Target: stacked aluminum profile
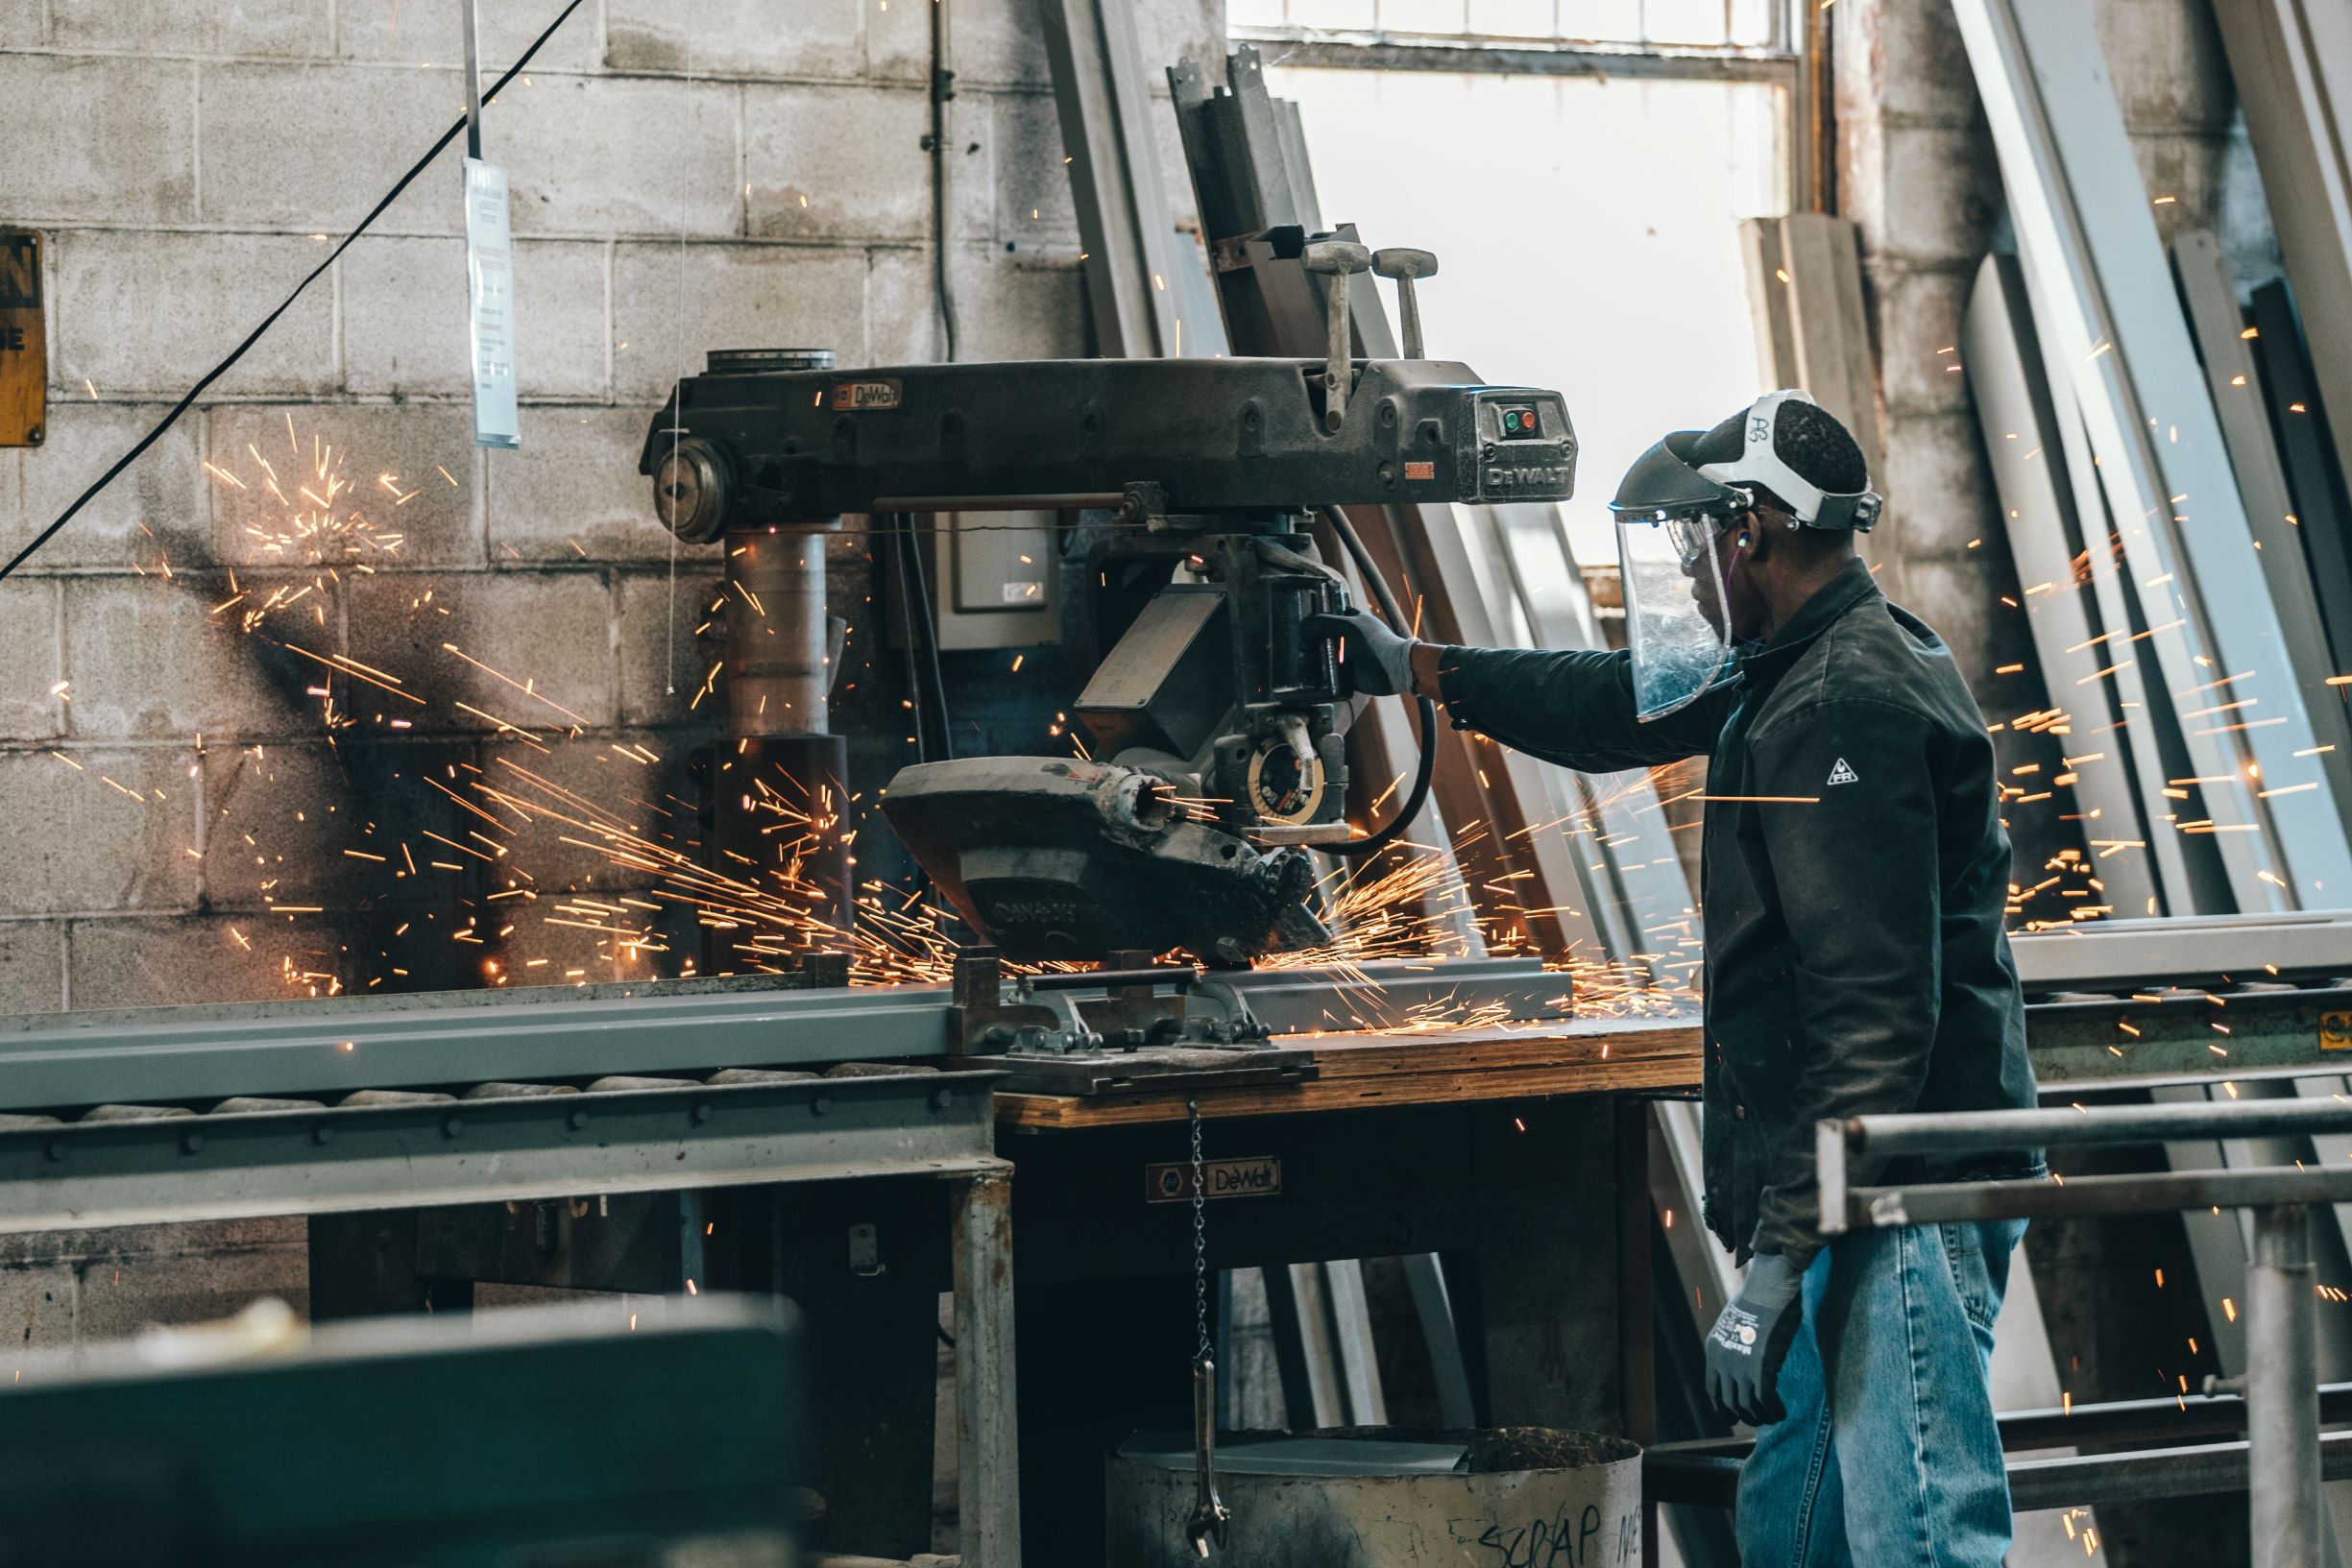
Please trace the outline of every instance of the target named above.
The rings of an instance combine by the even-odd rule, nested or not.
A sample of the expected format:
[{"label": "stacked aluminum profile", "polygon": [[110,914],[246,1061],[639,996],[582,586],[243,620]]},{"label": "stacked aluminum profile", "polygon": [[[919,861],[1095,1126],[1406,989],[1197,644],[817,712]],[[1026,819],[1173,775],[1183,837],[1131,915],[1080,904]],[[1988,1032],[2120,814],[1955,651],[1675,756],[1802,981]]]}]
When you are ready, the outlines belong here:
[{"label": "stacked aluminum profile", "polygon": [[[2184,233],[2168,252],[2160,239],[2085,0],[1955,0],[2006,184],[2019,253],[1986,258],[1964,323],[1962,346],[2031,622],[2050,699],[2069,709],[2074,750],[2091,755],[2073,783],[2112,904],[2122,913],[2225,914],[2336,907],[2352,895],[2352,686],[2343,682],[2352,567],[2340,506],[2340,436],[2352,419],[2352,355],[2340,334],[2315,333],[2308,373],[2291,311],[2273,307],[2271,326],[2250,326],[2211,235]],[[2218,8],[2297,293],[2310,302],[2352,297],[2352,221],[2345,221],[2343,142],[2324,81],[2352,77],[2352,48],[2326,54],[2326,34],[2352,45],[2352,0],[2234,0]],[[2333,450],[2320,450],[2317,396],[2293,384],[2334,371],[2342,386]]]}]

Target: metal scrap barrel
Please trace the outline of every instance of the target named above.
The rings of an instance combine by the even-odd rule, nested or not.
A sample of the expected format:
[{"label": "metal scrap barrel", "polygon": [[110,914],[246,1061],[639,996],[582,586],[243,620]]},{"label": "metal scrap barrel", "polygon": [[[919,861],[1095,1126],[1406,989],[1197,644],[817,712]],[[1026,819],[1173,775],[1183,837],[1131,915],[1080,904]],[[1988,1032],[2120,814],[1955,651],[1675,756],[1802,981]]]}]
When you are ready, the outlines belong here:
[{"label": "metal scrap barrel", "polygon": [[[1232,1514],[1228,1546],[1213,1555],[1221,1568],[1384,1568],[1467,1564],[1591,1568],[1641,1562],[1640,1449],[1623,1438],[1539,1427],[1443,1433],[1368,1427],[1303,1434],[1220,1433],[1216,1446],[1217,1490]],[[1144,1432],[1129,1439],[1108,1458],[1107,1568],[1200,1568],[1184,1529],[1196,1504],[1195,1466],[1190,1434]]]}]

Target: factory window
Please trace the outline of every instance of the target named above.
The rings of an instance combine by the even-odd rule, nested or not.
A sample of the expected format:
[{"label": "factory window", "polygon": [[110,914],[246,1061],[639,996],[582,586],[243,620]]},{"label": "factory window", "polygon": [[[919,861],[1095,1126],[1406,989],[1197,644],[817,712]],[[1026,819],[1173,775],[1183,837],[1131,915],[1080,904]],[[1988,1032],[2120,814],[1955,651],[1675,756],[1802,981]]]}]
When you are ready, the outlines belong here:
[{"label": "factory window", "polygon": [[1264,53],[1271,91],[1298,103],[1323,221],[1355,223],[1367,244],[1415,246],[1438,253],[1442,271],[1419,292],[1429,356],[1463,360],[1488,379],[1553,386],[1565,394],[1582,446],[1578,496],[1564,510],[1580,562],[1614,562],[1606,502],[1626,466],[1665,430],[1711,424],[1762,389],[1738,244],[1738,220],[1790,209],[1789,118],[1798,60],[1778,45],[1775,0],[1233,0],[1233,35]]},{"label": "factory window", "polygon": [[1286,27],[1312,34],[1441,39],[1707,46],[1729,45],[1769,49],[1779,42],[1786,20],[1780,0],[1228,0],[1228,19],[1236,37]]}]

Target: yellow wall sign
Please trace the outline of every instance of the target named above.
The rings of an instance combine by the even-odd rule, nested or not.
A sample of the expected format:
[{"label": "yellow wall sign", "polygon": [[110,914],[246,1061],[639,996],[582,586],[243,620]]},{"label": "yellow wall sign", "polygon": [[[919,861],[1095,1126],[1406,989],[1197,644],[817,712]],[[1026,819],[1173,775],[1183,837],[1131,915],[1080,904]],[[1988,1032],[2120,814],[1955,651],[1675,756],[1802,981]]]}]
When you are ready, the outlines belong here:
[{"label": "yellow wall sign", "polygon": [[47,376],[39,234],[31,231],[0,229],[0,446],[39,446],[44,439]]},{"label": "yellow wall sign", "polygon": [[2321,1012],[2319,1024],[2319,1044],[2323,1050],[2352,1050],[2352,1010],[2335,1010]]}]

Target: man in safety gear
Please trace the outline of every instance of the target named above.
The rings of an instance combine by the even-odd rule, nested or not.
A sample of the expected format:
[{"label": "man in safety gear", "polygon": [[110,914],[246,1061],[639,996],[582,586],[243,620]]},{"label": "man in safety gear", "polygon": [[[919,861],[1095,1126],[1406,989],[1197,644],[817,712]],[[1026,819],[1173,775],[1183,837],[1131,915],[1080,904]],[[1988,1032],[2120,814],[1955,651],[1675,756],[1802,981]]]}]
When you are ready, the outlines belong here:
[{"label": "man in safety gear", "polygon": [[[1897,1563],[1998,1568],[2011,1536],[2007,1481],[1987,1385],[1993,1328],[2023,1223],[2002,1221],[1818,1235],[1814,1123],[1858,1114],[2025,1107],[2035,1103],[2019,985],[2002,924],[2011,865],[1987,727],[1943,641],[1922,621],[1884,599],[1854,543],[1879,515],[1860,450],[1841,423],[1800,392],[1776,392],[1709,431],[1669,434],[1633,465],[1611,506],[1619,527],[1628,647],[1621,652],[1456,648],[1414,641],[1362,612],[1327,618],[1359,692],[1413,692],[1443,700],[1456,725],[1570,768],[1601,774],[1708,756],[1702,900],[1706,927],[1704,1139],[1707,1224],[1748,1271],[1705,1340],[1708,1393],[1727,1414],[1760,1428],[1738,1490],[1737,1532],[1744,1561],[1759,1567]],[[1984,1158],[1864,1163],[1856,1182],[2037,1176],[2036,1150]]]}]

